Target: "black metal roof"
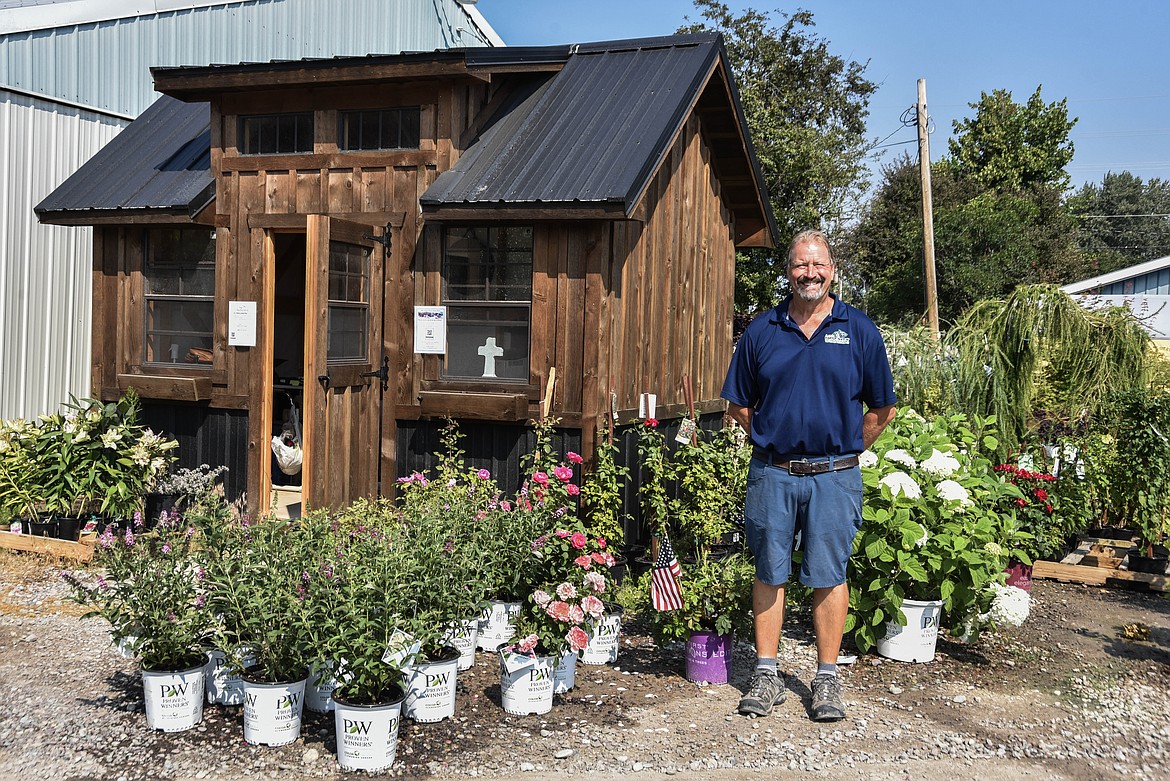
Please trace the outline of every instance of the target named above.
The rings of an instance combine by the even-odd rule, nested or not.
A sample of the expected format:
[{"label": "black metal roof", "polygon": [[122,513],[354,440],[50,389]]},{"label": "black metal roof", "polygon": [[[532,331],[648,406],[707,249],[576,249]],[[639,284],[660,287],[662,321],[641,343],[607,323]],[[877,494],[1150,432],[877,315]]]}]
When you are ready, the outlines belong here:
[{"label": "black metal roof", "polygon": [[[721,124],[721,140],[715,145],[716,169],[737,180],[723,189],[731,207],[749,223],[775,237],[774,221],[734,85],[727,72],[726,89],[712,77],[720,60],[726,69],[726,56],[720,35],[707,33],[557,46],[492,48],[482,47],[437,52],[234,65],[151,69],[157,76],[166,74],[179,94],[187,76],[202,82],[187,98],[194,100],[214,86],[206,78],[224,75],[233,79],[289,68],[315,69],[420,60],[459,61],[468,69],[501,70],[512,92],[452,169],[440,175],[420,200],[428,213],[454,208],[542,205],[579,206],[630,215],[692,109]],[[210,141],[208,104],[163,97],[35,208],[42,222],[85,224],[139,211],[193,215],[215,195],[209,169]],[[553,71],[540,66],[563,63]]]},{"label": "black metal roof", "polygon": [[425,208],[456,204],[619,203],[628,211],[654,171],[720,55],[715,36],[690,36],[649,40],[650,46],[609,49],[578,47],[561,70],[519,91],[511,103],[502,107],[487,130],[467,150],[452,169],[440,175],[420,200]]},{"label": "black metal roof", "polygon": [[128,215],[137,211],[166,212],[192,216],[214,197],[210,165],[210,109],[207,103],[184,103],[164,95],[36,206],[35,211],[41,221],[82,224],[105,215]]}]

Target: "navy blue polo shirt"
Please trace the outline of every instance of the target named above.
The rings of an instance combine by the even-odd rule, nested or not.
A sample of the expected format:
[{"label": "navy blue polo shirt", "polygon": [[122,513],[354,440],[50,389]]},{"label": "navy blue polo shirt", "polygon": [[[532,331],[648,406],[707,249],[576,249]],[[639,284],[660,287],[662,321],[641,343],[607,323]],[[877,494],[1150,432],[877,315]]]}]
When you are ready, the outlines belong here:
[{"label": "navy blue polo shirt", "polygon": [[769,312],[755,319],[747,328],[735,349],[721,395],[730,402],[753,409],[751,437],[756,446],[781,457],[839,456],[860,453],[864,448],[862,429],[864,408],[882,408],[896,403],[891,371],[880,331],[863,312],[833,297],[833,309],[809,339],[787,315],[791,296]]}]

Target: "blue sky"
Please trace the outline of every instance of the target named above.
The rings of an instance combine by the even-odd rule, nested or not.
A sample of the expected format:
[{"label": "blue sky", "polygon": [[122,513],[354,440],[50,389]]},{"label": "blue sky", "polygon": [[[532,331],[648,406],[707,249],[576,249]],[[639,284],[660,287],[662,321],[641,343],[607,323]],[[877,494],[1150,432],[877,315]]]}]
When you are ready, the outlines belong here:
[{"label": "blue sky", "polygon": [[[1017,102],[1024,102],[1040,84],[1046,103],[1067,97],[1070,116],[1080,117],[1071,134],[1076,154],[1068,169],[1074,186],[1087,181],[1100,182],[1105,172],[1128,170],[1143,178],[1170,179],[1170,73],[1165,42],[1170,33],[1170,3],[1159,0],[940,0],[805,0],[798,4],[729,1],[733,12],[749,6],[761,11],[807,9],[814,13],[815,32],[828,41],[832,53],[868,64],[866,75],[880,87],[870,101],[869,132],[875,141],[894,133],[886,143],[915,140],[914,128],[899,129],[901,113],[916,101],[917,79],[925,78],[934,131],[931,138],[932,159],[946,153],[953,120],[973,114],[967,104],[978,101],[981,92],[1007,88]],[[687,0],[479,0],[478,8],[509,45],[539,45],[672,34],[687,16],[699,19],[694,6]],[[886,161],[902,149],[916,155],[914,142],[886,149]]]}]

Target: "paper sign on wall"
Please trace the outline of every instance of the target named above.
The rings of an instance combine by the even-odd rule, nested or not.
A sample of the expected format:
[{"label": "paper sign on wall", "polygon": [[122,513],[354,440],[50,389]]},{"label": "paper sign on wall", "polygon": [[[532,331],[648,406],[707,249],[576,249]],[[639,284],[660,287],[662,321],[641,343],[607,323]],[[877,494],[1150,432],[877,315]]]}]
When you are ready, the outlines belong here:
[{"label": "paper sign on wall", "polygon": [[443,306],[415,306],[414,311],[414,352],[426,354],[446,354],[446,334],[447,308]]},{"label": "paper sign on wall", "polygon": [[228,346],[249,347],[256,346],[257,301],[229,301],[228,333]]}]

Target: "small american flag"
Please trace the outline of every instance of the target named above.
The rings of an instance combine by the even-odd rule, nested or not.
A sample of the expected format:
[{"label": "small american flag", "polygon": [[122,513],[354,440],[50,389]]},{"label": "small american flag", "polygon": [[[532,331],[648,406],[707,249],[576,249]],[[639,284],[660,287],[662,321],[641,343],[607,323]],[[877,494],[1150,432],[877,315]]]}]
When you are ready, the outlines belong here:
[{"label": "small american flag", "polygon": [[652,579],[651,588],[652,606],[659,611],[665,611],[683,608],[683,602],[680,587],[681,568],[668,538],[665,534],[660,543],[658,557],[651,571]]}]

